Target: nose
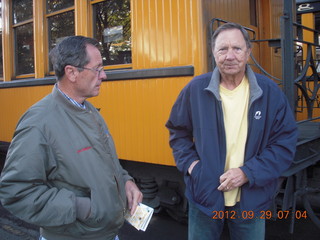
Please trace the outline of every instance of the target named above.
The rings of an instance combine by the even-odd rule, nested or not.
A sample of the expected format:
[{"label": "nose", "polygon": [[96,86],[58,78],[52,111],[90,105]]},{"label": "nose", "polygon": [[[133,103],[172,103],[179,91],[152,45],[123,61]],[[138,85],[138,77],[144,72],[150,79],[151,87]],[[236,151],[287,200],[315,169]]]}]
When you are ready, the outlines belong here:
[{"label": "nose", "polygon": [[103,79],[101,80],[106,79],[107,79],[107,76],[105,71],[103,69],[100,73],[99,71],[99,79]]},{"label": "nose", "polygon": [[226,55],[226,59],[233,59],[235,56],[234,51],[233,53],[233,49],[228,49],[228,51]]}]

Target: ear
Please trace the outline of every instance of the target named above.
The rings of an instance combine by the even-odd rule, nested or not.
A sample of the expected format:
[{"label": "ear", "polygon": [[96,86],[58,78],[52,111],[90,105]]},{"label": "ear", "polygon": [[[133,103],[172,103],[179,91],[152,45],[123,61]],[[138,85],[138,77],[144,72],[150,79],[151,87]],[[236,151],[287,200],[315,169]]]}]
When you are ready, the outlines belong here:
[{"label": "ear", "polygon": [[65,69],[65,75],[69,81],[74,82],[76,81],[76,78],[79,72],[77,71],[76,67],[70,65],[66,65],[64,71]]},{"label": "ear", "polygon": [[250,47],[247,51],[248,58],[249,56],[250,58],[250,56],[252,49]]}]

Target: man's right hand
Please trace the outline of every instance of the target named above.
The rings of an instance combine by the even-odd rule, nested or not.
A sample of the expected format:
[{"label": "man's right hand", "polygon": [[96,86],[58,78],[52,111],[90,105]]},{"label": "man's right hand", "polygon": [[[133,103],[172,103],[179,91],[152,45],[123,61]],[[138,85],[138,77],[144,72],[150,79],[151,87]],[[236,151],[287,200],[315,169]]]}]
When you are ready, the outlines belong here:
[{"label": "man's right hand", "polygon": [[189,167],[188,170],[188,174],[191,175],[191,173],[196,164],[200,161],[198,160],[197,160],[193,162],[192,163]]}]

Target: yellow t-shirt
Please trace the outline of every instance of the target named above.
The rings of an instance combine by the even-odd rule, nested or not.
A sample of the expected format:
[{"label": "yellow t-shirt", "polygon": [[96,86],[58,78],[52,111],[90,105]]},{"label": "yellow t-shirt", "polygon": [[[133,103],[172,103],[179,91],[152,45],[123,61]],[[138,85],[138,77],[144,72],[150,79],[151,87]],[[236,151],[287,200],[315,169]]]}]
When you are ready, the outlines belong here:
[{"label": "yellow t-shirt", "polygon": [[[226,145],[227,149],[225,171],[232,168],[237,168],[243,165],[244,161],[245,147],[247,137],[248,123],[248,115],[249,93],[249,85],[247,77],[245,76],[239,86],[232,90],[229,90],[220,85],[220,95],[222,100],[222,104],[224,119],[224,124],[226,136]],[[225,206],[233,206],[240,200],[241,188],[237,188],[230,191],[224,192],[225,202]]]}]

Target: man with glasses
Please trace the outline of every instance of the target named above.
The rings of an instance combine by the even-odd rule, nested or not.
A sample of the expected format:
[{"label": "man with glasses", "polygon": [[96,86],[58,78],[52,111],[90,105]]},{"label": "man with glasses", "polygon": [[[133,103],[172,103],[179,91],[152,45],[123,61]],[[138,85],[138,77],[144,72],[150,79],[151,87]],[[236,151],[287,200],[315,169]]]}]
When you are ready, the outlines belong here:
[{"label": "man with glasses", "polygon": [[102,66],[102,59],[97,40],[80,36],[73,36],[63,39],[50,53],[57,80],[52,92],[33,106],[23,115],[18,124],[11,144],[9,148],[5,165],[1,176],[0,189],[0,198],[3,206],[15,215],[27,222],[40,226],[41,239],[58,239],[71,240],[86,239],[105,240],[118,239],[117,234],[124,221],[124,217],[127,207],[133,214],[137,206],[142,200],[142,194],[129,175],[120,165],[111,136],[101,115],[86,99],[98,95],[102,80],[107,78]]}]

